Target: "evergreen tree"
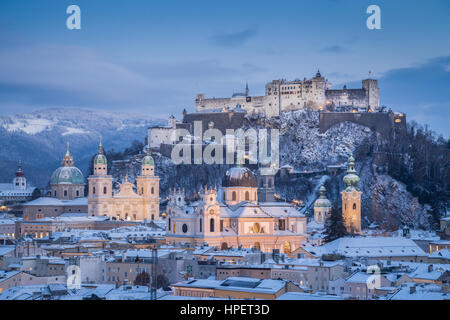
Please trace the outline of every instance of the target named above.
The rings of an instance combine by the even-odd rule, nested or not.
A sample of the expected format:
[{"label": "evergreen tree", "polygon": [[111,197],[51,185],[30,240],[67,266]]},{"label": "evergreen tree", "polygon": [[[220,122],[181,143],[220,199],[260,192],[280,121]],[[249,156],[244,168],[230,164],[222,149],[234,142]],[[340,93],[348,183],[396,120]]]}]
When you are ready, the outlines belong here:
[{"label": "evergreen tree", "polygon": [[137,275],[135,281],[135,285],[142,286],[148,286],[150,283],[150,276],[147,272],[143,271]]},{"label": "evergreen tree", "polygon": [[325,235],[326,233],[325,242],[327,243],[337,239],[345,236],[348,234],[346,229],[344,225],[343,219],[340,208],[339,208],[335,205],[334,205],[331,211],[330,217],[327,220],[325,224]]}]

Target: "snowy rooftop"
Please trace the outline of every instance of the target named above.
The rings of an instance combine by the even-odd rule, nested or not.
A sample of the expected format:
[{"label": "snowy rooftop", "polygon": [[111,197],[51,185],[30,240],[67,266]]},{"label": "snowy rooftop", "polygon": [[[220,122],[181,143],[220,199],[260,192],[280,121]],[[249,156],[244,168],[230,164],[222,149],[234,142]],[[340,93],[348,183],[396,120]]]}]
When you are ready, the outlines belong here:
[{"label": "snowy rooftop", "polygon": [[25,204],[23,205],[26,206],[87,206],[88,204],[88,198],[84,197],[85,198],[78,198],[71,200],[60,200],[56,198],[48,197],[41,197],[37,199],[36,199]]},{"label": "snowy rooftop", "polygon": [[172,286],[177,287],[205,288],[225,290],[238,291],[260,293],[265,293],[274,294],[278,292],[285,287],[285,281],[281,280],[263,279],[259,279],[244,277],[230,277],[224,280],[218,280],[198,279],[185,281],[177,283]]},{"label": "snowy rooftop", "polygon": [[374,257],[397,256],[428,256],[415,242],[410,239],[403,238],[383,237],[356,237],[354,238],[346,237],[344,238],[340,238],[336,240],[319,247],[313,247],[312,249],[318,254],[328,254],[335,253],[350,257]]},{"label": "snowy rooftop", "polygon": [[300,292],[287,292],[278,297],[276,300],[343,300],[343,298],[339,296],[328,295],[324,294],[317,293],[313,294]]}]

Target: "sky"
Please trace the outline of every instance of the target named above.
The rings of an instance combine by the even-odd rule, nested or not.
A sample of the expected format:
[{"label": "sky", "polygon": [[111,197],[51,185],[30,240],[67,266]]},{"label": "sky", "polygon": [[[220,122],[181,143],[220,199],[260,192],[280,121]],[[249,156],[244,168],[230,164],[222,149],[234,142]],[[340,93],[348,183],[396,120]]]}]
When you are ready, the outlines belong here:
[{"label": "sky", "polygon": [[[361,86],[361,79],[368,77],[369,72],[380,81],[381,104],[407,114],[407,119],[416,121],[447,137],[450,131],[450,0],[417,1],[413,0],[378,1],[352,0],[322,0],[314,1],[292,0],[275,1],[271,0],[168,0],[164,1],[142,0],[38,0],[0,0],[0,115],[30,112],[49,107],[75,107],[150,114],[163,119],[172,113],[180,119],[182,110],[194,111],[196,93],[203,93],[208,97],[228,97],[235,92],[242,92],[248,81],[251,95],[264,95],[264,84],[274,79],[311,78],[318,69],[336,88]],[[81,8],[81,30],[68,30],[66,8],[73,3]],[[374,3],[381,8],[381,30],[368,30],[366,8]]]}]

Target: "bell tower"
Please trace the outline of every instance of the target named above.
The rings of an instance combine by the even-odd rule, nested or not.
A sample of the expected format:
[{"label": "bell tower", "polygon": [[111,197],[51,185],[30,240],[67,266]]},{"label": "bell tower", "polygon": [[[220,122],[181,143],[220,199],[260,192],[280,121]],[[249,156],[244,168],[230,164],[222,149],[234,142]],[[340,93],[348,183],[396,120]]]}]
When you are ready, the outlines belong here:
[{"label": "bell tower", "polygon": [[355,160],[351,153],[348,159],[348,166],[347,173],[344,177],[343,180],[346,186],[344,190],[341,192],[342,200],[342,214],[345,226],[348,232],[352,234],[359,233],[361,232],[361,198],[362,192],[360,192],[358,185],[360,178],[356,175],[355,164]]},{"label": "bell tower", "polygon": [[146,146],[145,155],[142,160],[141,175],[136,178],[137,189],[137,193],[144,198],[144,210],[145,214],[144,219],[151,220],[160,220],[159,204],[160,200],[159,195],[159,182],[160,180],[158,176],[155,176],[155,167],[154,160],[150,153],[150,147]]},{"label": "bell tower", "polygon": [[27,187],[27,182],[22,169],[22,165],[21,160],[19,160],[18,169],[17,169],[15,178],[13,180],[13,186],[14,190],[25,190]]},{"label": "bell tower", "polygon": [[89,188],[88,203],[88,212],[89,216],[112,216],[112,207],[111,200],[113,196],[112,183],[113,179],[112,176],[107,174],[107,159],[105,155],[101,140],[100,138],[97,154],[94,159],[93,166],[94,174],[88,177]]}]

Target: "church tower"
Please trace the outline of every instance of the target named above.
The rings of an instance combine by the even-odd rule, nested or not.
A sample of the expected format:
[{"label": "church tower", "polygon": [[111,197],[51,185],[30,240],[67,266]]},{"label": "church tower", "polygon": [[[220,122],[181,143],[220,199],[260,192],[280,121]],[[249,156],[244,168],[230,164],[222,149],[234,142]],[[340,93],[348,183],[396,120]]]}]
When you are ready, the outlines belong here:
[{"label": "church tower", "polygon": [[320,194],[318,198],[314,203],[314,221],[317,223],[324,224],[329,217],[331,213],[331,209],[332,207],[331,202],[327,199],[326,194],[326,188],[322,185],[319,189],[319,194]]},{"label": "church tower", "polygon": [[141,175],[136,178],[137,189],[137,193],[144,198],[144,210],[145,214],[144,219],[151,220],[160,220],[159,208],[159,204],[160,200],[159,195],[159,182],[160,180],[158,176],[155,176],[155,167],[154,160],[150,154],[150,148],[151,147],[147,146],[145,151],[146,155],[143,157],[141,169]]},{"label": "church tower", "polygon": [[112,184],[113,179],[112,176],[107,174],[107,159],[105,155],[101,140],[100,138],[97,155],[95,156],[93,164],[93,175],[89,176],[88,181],[89,185],[88,208],[89,216],[112,216],[112,209],[111,200],[113,195]]},{"label": "church tower", "polygon": [[355,164],[355,160],[351,153],[348,159],[348,166],[347,173],[344,177],[343,180],[346,186],[344,190],[341,192],[342,200],[342,213],[344,224],[346,228],[349,233],[361,233],[361,196],[362,192],[359,191],[358,185],[360,178],[356,175]]},{"label": "church tower", "polygon": [[19,160],[18,170],[16,171],[16,175],[14,179],[13,180],[13,186],[14,190],[26,190],[27,186],[27,182],[23,172],[22,167],[21,160]]}]

